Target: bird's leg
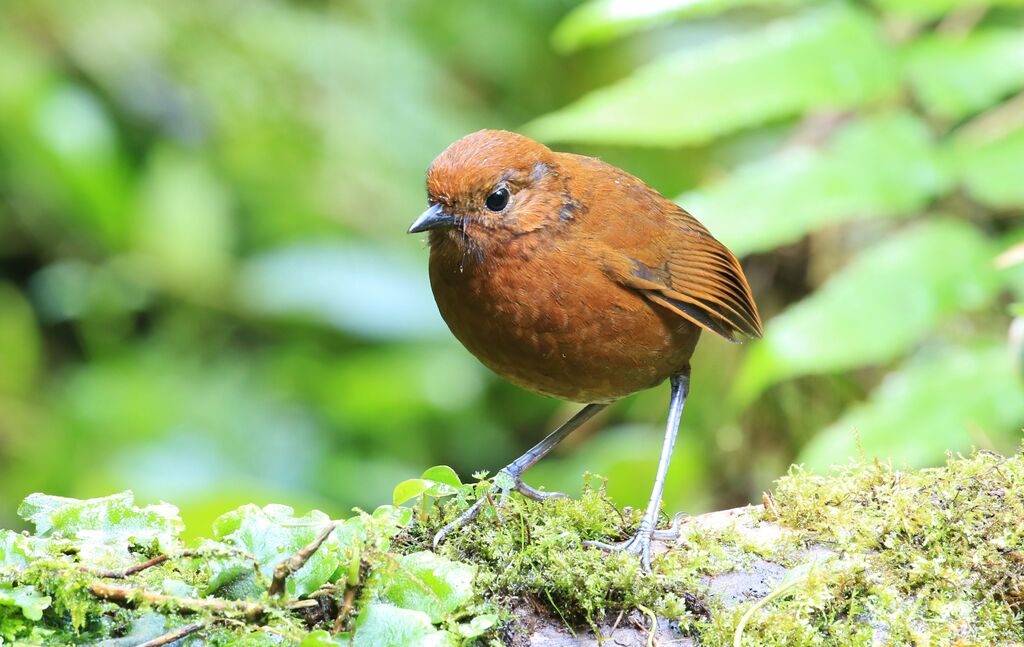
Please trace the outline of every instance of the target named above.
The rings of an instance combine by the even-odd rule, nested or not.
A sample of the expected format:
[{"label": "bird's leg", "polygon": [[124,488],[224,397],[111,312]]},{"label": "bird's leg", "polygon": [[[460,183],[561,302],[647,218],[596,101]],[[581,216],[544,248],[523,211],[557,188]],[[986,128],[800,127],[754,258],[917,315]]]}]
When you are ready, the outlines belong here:
[{"label": "bird's leg", "polygon": [[684,404],[688,393],[690,372],[688,368],[671,378],[671,401],[662,449],[653,488],[649,502],[637,532],[629,539],[620,543],[610,544],[588,540],[587,545],[611,551],[626,551],[635,553],[640,555],[642,567],[650,572],[650,544],[655,531],[665,480],[677,434]]},{"label": "bird's leg", "polygon": [[[564,495],[560,493],[545,493],[526,485],[521,478],[522,474],[547,454],[571,433],[608,405],[599,403],[587,405],[537,444],[499,472],[496,476],[488,494],[500,493],[503,501],[513,489],[530,498],[539,501]],[[489,499],[487,495],[478,500],[461,515],[438,531],[433,540],[435,549],[451,531],[462,526],[475,518]]]}]

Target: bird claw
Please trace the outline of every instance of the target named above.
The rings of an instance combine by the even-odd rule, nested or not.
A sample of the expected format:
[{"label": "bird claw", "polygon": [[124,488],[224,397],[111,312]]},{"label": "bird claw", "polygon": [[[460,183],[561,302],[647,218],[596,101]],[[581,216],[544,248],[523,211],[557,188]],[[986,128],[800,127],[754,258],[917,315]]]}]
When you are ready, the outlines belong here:
[{"label": "bird claw", "polygon": [[504,468],[495,478],[495,481],[484,495],[458,517],[441,528],[434,536],[432,544],[435,550],[451,532],[463,526],[479,516],[485,504],[490,503],[494,505],[493,495],[499,494],[498,502],[495,509],[501,522],[500,510],[506,506],[511,492],[516,491],[530,499],[541,502],[554,498],[567,498],[566,494],[559,492],[543,492],[524,483],[521,477]]},{"label": "bird claw", "polygon": [[654,530],[652,534],[652,539],[664,541],[675,541],[680,538],[683,524],[687,516],[685,512],[679,512],[673,517],[673,521],[668,529],[658,530]]},{"label": "bird claw", "polygon": [[630,538],[622,542],[614,543],[608,543],[599,541],[589,540],[583,542],[586,546],[612,552],[627,552],[639,555],[643,571],[651,572],[651,541],[655,539],[663,541],[673,541],[679,539],[683,522],[687,515],[681,512],[676,514],[670,527],[662,530],[653,529],[647,530],[643,522],[635,534]]},{"label": "bird claw", "polygon": [[615,543],[611,543],[589,540],[583,542],[586,546],[612,552],[629,552],[639,556],[643,570],[647,572],[651,572],[651,554],[650,545],[654,531],[641,525],[637,532],[627,540]]}]

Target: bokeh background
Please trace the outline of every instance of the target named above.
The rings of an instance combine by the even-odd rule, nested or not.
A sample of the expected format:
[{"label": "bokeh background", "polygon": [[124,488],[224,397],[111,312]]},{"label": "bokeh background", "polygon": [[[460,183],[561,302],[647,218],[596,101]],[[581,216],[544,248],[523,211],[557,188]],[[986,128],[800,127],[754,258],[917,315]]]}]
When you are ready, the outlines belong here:
[{"label": "bokeh background", "polygon": [[[602,156],[678,199],[742,257],[767,325],[765,340],[737,347],[706,335],[694,362],[694,385],[668,485],[666,506],[694,512],[753,501],[795,460],[820,468],[861,453],[919,467],[943,461],[946,451],[1017,448],[1024,416],[1019,347],[1010,342],[1015,302],[1023,300],[1024,180],[1024,6],[1019,0],[875,0],[859,2],[796,0],[460,0],[236,1],[8,0],[0,6],[0,526],[16,526],[16,503],[32,490],[85,498],[132,487],[141,499],[174,501],[199,532],[216,515],[244,502],[278,502],[345,515],[350,508],[388,502],[393,485],[435,464],[451,464],[464,475],[502,466],[571,414],[575,407],[518,390],[492,375],[455,342],[436,313],[427,281],[425,239],[403,232],[425,205],[424,170],[448,142],[481,127],[519,129],[564,150]],[[531,473],[530,483],[575,492],[587,469],[610,478],[609,491],[619,504],[642,505],[654,471],[668,398],[664,387],[629,398],[595,421]]]}]

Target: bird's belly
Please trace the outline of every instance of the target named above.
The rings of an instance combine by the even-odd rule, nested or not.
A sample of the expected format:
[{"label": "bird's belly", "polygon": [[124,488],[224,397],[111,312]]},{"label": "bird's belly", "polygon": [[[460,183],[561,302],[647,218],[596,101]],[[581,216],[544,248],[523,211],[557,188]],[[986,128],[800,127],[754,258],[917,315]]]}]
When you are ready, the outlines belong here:
[{"label": "bird's belly", "polygon": [[609,280],[599,269],[555,275],[534,270],[489,272],[483,267],[471,272],[431,264],[431,283],[440,312],[455,336],[484,364],[510,382],[545,395],[576,402],[608,402],[656,385],[688,364],[700,331],[691,323],[652,304],[638,294]]}]

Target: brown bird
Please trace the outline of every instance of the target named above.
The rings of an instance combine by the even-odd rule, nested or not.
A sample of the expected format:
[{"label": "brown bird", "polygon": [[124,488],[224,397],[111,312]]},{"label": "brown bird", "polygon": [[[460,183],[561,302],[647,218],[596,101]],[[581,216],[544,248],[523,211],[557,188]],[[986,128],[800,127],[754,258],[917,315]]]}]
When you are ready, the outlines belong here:
[{"label": "brown bird", "polygon": [[[539,501],[558,494],[541,492],[524,484],[520,476],[576,428],[612,402],[670,379],[672,388],[668,422],[651,498],[635,536],[619,545],[597,544],[604,549],[637,552],[645,569],[650,568],[650,541],[655,529],[666,474],[689,386],[690,360],[702,329],[731,340],[763,334],[760,319],[744,273],[736,257],[690,214],[630,174],[594,158],[554,151],[527,137],[506,131],[482,130],[454,142],[431,163],[427,178],[429,208],[410,226],[408,233],[429,232],[429,275],[438,309],[454,335],[485,365],[512,383],[547,396],[586,404],[584,409],[503,470],[516,490]],[[485,502],[484,498],[435,536],[435,545],[453,529],[476,517]]]}]

